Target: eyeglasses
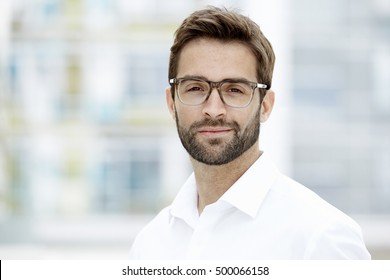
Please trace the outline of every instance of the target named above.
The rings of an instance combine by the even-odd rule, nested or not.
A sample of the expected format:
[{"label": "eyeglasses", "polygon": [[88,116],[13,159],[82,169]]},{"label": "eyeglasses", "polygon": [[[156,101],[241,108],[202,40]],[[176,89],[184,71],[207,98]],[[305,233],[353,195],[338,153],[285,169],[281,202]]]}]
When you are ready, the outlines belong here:
[{"label": "eyeglasses", "polygon": [[217,88],[220,97],[224,104],[231,107],[242,108],[247,107],[251,102],[256,88],[263,89],[268,89],[267,85],[240,79],[228,79],[218,82],[213,82],[197,78],[173,78],[169,80],[170,86],[176,85],[177,94],[181,102],[186,105],[194,106],[203,104],[209,97],[213,88]]}]

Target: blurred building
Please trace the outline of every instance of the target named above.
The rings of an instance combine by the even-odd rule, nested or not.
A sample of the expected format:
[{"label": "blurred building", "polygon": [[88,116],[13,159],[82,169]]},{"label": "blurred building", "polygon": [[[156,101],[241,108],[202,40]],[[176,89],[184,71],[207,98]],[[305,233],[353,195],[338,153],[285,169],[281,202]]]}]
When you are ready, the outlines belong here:
[{"label": "blurred building", "polygon": [[385,0],[366,1],[332,0],[321,1],[294,0],[292,16],[293,66],[292,76],[293,84],[293,155],[294,177],[312,188],[321,195],[341,209],[349,213],[383,214],[390,213],[390,134],[390,2]]},{"label": "blurred building", "polygon": [[1,109],[3,113],[1,127],[1,136],[2,173],[6,179],[1,188],[3,194],[1,203],[7,215],[27,215],[32,216],[78,214],[101,212],[135,212],[156,211],[164,201],[165,194],[171,185],[179,186],[189,171],[187,166],[174,161],[177,142],[174,127],[165,106],[165,88],[167,84],[167,66],[172,34],[181,16],[175,9],[188,13],[192,6],[180,1],[171,1],[167,4],[157,1],[94,1],[68,0],[62,1],[39,0],[31,1],[8,1],[8,10],[2,10],[3,14],[9,13],[9,36],[1,45],[8,50],[2,65],[2,78]]}]

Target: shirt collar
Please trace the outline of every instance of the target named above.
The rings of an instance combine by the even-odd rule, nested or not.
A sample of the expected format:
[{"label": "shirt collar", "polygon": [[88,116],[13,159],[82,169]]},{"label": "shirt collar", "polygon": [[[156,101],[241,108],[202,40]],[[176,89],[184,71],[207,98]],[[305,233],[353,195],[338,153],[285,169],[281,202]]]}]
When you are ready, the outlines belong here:
[{"label": "shirt collar", "polygon": [[179,191],[171,205],[170,210],[171,218],[175,217],[183,219],[187,224],[194,228],[199,216],[197,207],[198,197],[196,186],[196,182],[194,173],[192,173]]},{"label": "shirt collar", "polygon": [[[268,192],[278,175],[278,171],[272,162],[264,152],[253,164],[232,186],[216,203],[223,202],[227,203],[253,218],[256,216]],[[194,174],[191,175],[181,189],[172,203],[170,212],[173,217],[181,218],[188,224],[193,227],[196,223],[198,219],[197,201],[198,197],[196,187],[196,183]]]},{"label": "shirt collar", "polygon": [[278,176],[279,172],[270,159],[269,159],[267,154],[263,153],[253,164],[219,200],[226,202],[241,211],[254,218],[257,214],[268,192]]}]

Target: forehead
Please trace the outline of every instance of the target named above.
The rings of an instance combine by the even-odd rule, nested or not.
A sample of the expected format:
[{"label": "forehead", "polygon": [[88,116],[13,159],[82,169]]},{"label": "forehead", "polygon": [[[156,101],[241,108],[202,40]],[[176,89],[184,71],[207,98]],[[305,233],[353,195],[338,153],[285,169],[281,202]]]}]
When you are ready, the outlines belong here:
[{"label": "forehead", "polygon": [[206,39],[202,38],[191,41],[186,45],[183,48],[180,54],[178,65],[178,72],[177,77],[189,76],[193,75],[206,77],[210,80],[217,81],[229,78],[242,78],[254,81],[256,78],[256,67],[257,65],[255,56],[250,49],[243,43],[235,41],[231,41],[227,42],[213,39]]}]

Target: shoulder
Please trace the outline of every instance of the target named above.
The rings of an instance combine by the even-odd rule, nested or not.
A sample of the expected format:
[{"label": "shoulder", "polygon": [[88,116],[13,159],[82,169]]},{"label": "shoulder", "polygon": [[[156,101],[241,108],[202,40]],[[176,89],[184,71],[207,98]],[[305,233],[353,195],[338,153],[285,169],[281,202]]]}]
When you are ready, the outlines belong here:
[{"label": "shoulder", "polygon": [[305,219],[312,220],[311,222],[325,223],[335,221],[347,222],[355,225],[356,223],[348,216],[330,203],[326,201],[313,191],[305,186],[282,174],[280,175],[271,189],[270,194],[273,200],[277,199],[279,203],[283,203],[285,211],[290,211],[296,215],[300,219]]},{"label": "shoulder", "polygon": [[363,238],[360,226],[351,218],[343,212],[323,199],[318,195],[303,185],[282,174],[278,178],[270,192],[271,204],[277,204],[279,208],[279,215],[288,219],[291,226],[291,234],[295,233],[304,238],[307,242],[304,258],[311,259],[321,258],[324,259],[369,259],[370,256],[364,244]]},{"label": "shoulder", "polygon": [[145,253],[145,251],[152,247],[154,243],[157,244],[160,242],[160,234],[155,234],[163,232],[169,224],[170,216],[170,206],[163,209],[149,222],[146,225],[137,235],[131,247],[130,258],[135,259],[142,259],[142,257]]},{"label": "shoulder", "polygon": [[147,236],[151,234],[155,236],[156,229],[160,231],[164,228],[169,224],[170,216],[171,218],[170,211],[170,207],[165,207],[167,208],[162,209],[152,220],[148,222],[144,228],[138,233],[137,238],[139,238],[143,236]]},{"label": "shoulder", "polygon": [[356,230],[360,229],[356,222],[343,212],[322,198],[317,194],[305,186],[282,174],[281,173],[270,191],[270,198],[273,204],[277,201],[278,205],[283,205],[280,209],[286,213],[291,219],[296,221],[299,224],[303,223],[308,225],[312,228],[317,227],[323,227],[328,224],[338,224],[347,225]]}]

